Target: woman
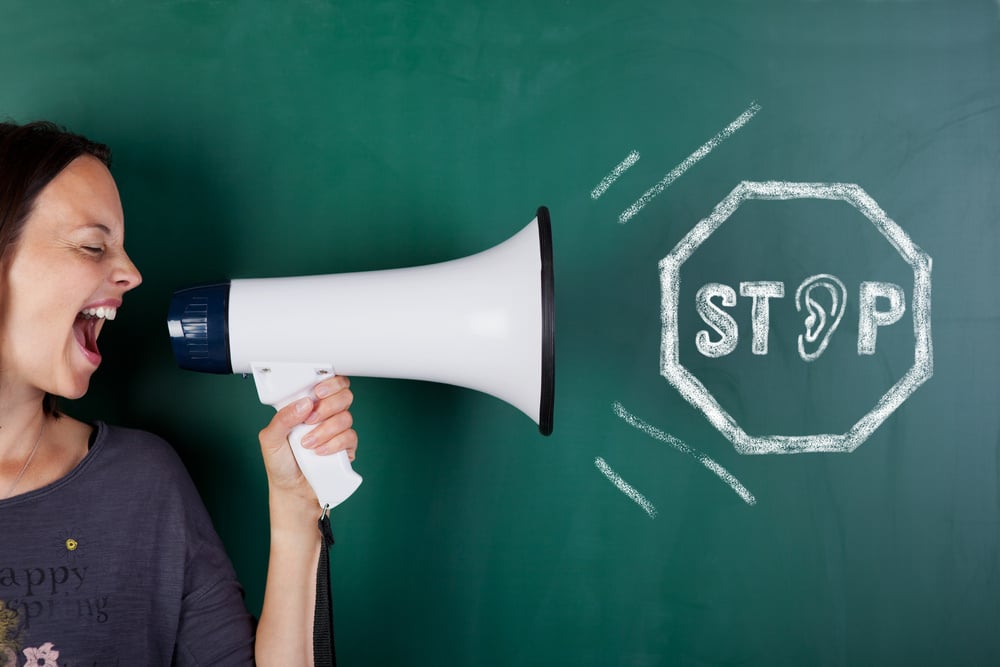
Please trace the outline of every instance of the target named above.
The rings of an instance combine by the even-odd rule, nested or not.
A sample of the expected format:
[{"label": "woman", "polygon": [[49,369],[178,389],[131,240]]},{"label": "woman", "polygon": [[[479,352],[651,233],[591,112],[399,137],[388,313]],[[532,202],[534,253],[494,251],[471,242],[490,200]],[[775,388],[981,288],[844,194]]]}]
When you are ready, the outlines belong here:
[{"label": "woman", "polygon": [[357,442],[349,410],[353,398],[345,378],[335,377],[316,386],[317,401],[305,399],[278,412],[259,436],[268,481],[271,536],[270,556],[263,609],[257,627],[245,609],[233,570],[190,479],[171,448],[150,433],[78,421],[55,410],[54,397],[79,398],[102,360],[97,340],[106,321],[114,319],[125,295],[140,284],[142,278],[125,251],[123,214],[106,147],[42,122],[21,126],[0,122],[0,628],[0,665],[222,664],[311,665],[316,566],[321,537],[316,525],[317,501],[286,444],[286,435],[296,423],[318,424],[308,445],[323,455],[346,449],[353,460]]}]

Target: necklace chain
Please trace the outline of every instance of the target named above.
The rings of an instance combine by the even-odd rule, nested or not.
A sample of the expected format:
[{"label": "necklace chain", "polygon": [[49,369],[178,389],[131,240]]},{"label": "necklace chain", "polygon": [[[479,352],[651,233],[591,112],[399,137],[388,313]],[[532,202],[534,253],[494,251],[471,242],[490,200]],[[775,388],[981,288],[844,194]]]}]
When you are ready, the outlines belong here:
[{"label": "necklace chain", "polygon": [[29,454],[16,477],[11,485],[3,499],[9,499],[13,494],[15,489],[21,480],[28,468],[38,448],[45,426],[47,419],[43,416],[41,428]]}]

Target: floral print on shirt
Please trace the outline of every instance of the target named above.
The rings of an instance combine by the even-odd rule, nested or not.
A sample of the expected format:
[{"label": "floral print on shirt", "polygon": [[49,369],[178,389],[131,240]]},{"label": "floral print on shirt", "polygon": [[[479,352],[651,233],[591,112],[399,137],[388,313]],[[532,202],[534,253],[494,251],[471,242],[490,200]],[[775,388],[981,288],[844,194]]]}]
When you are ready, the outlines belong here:
[{"label": "floral print on shirt", "polygon": [[54,650],[54,646],[50,641],[37,648],[26,648],[23,652],[26,660],[25,667],[59,667],[57,660],[59,656],[59,651]]},{"label": "floral print on shirt", "polygon": [[[8,608],[5,602],[0,599],[0,667],[59,667],[59,652],[51,641],[36,647],[21,648],[23,640],[23,628],[16,609]],[[17,654],[20,649],[25,662],[20,662]]]}]

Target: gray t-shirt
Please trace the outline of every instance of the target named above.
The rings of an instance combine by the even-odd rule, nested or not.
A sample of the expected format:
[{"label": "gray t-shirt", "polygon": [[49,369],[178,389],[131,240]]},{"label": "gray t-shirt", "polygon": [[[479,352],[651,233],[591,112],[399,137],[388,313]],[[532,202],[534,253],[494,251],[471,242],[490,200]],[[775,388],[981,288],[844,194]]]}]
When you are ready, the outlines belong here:
[{"label": "gray t-shirt", "polygon": [[243,602],[243,591],[188,473],[170,445],[150,433],[98,424],[92,447],[81,463],[63,479],[40,489],[0,502],[0,667],[57,664],[61,667],[93,667],[109,665],[253,665],[254,623]]}]

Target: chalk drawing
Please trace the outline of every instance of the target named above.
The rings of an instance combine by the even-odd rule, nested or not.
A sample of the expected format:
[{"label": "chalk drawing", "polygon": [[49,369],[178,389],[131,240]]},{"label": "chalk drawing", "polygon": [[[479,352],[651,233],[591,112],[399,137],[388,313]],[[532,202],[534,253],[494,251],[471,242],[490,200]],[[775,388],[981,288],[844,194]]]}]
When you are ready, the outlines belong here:
[{"label": "chalk drawing", "polygon": [[639,152],[632,150],[627,157],[608,174],[594,189],[591,193],[592,199],[596,200],[600,198],[608,189],[622,174],[639,160],[640,156]]},{"label": "chalk drawing", "polygon": [[652,518],[656,518],[656,509],[643,495],[625,481],[610,468],[603,458],[597,457],[595,460],[595,465],[605,476],[610,481],[629,498],[635,502]]},{"label": "chalk drawing", "polygon": [[779,281],[758,281],[754,282],[740,282],[740,295],[752,297],[751,319],[752,323],[752,354],[762,356],[768,354],[769,319],[769,304],[771,298],[784,298],[784,283]]},{"label": "chalk drawing", "polygon": [[[888,326],[898,321],[905,312],[905,293],[901,287],[892,283],[876,282],[862,282],[859,297],[860,305],[858,329],[858,341],[857,350],[859,355],[874,355],[876,350],[877,331],[879,326]],[[889,301],[889,311],[877,311],[877,300],[880,296]]]},{"label": "chalk drawing", "polygon": [[[933,348],[931,334],[931,277],[932,261],[862,188],[854,184],[834,183],[748,182],[741,183],[717,205],[711,214],[696,225],[659,264],[661,280],[661,374],[727,438],[741,454],[758,454],[816,452],[851,452],[863,443],[916,389],[933,375]],[[751,436],[727,413],[703,384],[679,362],[678,310],[680,287],[680,267],[711,234],[723,224],[744,201],[753,199],[772,200],[810,199],[841,200],[853,206],[867,218],[913,270],[912,312],[914,339],[914,364],[878,401],[875,406],[843,434],[820,434],[800,436],[769,435]],[[872,329],[894,317],[897,307],[873,319]],[[868,288],[872,293],[889,287]]]},{"label": "chalk drawing", "polygon": [[[846,288],[840,279],[830,274],[819,274],[805,279],[796,290],[795,301],[796,310],[800,313],[804,307],[809,312],[805,320],[806,332],[798,336],[798,350],[802,359],[808,362],[818,359],[826,349],[832,335],[838,327],[846,309]],[[830,296],[830,315],[834,318],[827,327],[827,311],[823,304],[812,297],[812,291],[817,288],[826,289]],[[819,345],[811,352],[806,352],[806,343],[813,345],[819,339]]]},{"label": "chalk drawing", "polygon": [[696,346],[699,352],[706,357],[717,358],[728,355],[736,349],[738,342],[738,324],[730,315],[714,304],[712,297],[720,297],[722,306],[731,307],[736,305],[737,298],[735,290],[730,286],[718,283],[707,283],[700,288],[696,295],[696,308],[703,320],[717,332],[720,336],[719,340],[713,341],[710,333],[706,330],[699,330],[696,335]]},{"label": "chalk drawing", "polygon": [[749,505],[755,505],[756,500],[752,493],[745,487],[730,473],[710,457],[695,449],[675,437],[656,428],[627,411],[619,401],[613,404],[614,413],[628,424],[648,435],[667,444],[681,452],[694,458],[711,471],[731,488]]},{"label": "chalk drawing", "polygon": [[742,114],[673,169],[659,182],[643,194],[639,199],[619,215],[619,223],[623,224],[627,222],[633,217],[654,198],[661,193],[689,169],[752,119],[762,107],[755,101]]}]

